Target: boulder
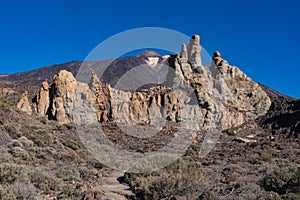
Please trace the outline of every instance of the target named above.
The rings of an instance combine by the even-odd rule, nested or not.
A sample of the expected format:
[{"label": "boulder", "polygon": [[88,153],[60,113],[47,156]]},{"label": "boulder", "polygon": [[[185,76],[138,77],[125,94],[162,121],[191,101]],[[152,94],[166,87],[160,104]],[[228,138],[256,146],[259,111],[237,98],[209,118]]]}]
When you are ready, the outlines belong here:
[{"label": "boulder", "polygon": [[29,115],[33,114],[32,113],[32,110],[31,105],[28,98],[28,91],[23,91],[21,94],[21,98],[18,103],[17,106],[18,109],[28,114]]},{"label": "boulder", "polygon": [[2,98],[14,93],[17,93],[15,91],[9,88],[0,88],[0,98]]}]

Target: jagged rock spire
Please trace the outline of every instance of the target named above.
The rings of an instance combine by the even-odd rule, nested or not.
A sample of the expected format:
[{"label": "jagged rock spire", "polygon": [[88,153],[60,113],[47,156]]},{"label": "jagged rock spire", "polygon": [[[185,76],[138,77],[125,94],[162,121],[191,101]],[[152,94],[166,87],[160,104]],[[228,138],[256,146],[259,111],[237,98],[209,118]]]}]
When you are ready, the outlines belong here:
[{"label": "jagged rock spire", "polygon": [[37,111],[38,115],[43,116],[47,114],[47,111],[49,107],[50,102],[49,99],[49,85],[47,81],[46,81],[44,82],[43,82],[40,88],[39,92],[37,96]]},{"label": "jagged rock spire", "polygon": [[94,71],[92,71],[92,75],[91,78],[90,83],[89,83],[91,88],[95,88],[99,86],[102,87],[102,83],[97,75]]},{"label": "jagged rock spire", "polygon": [[198,35],[193,35],[190,40],[190,44],[189,42],[187,50],[188,56],[188,60],[192,66],[194,68],[196,68],[202,65],[200,54],[202,49],[201,50],[200,41],[200,36]]},{"label": "jagged rock spire", "polygon": [[186,62],[188,60],[187,49],[186,45],[184,44],[182,44],[182,46],[180,56],[181,60]]},{"label": "jagged rock spire", "polygon": [[215,51],[212,59],[215,66],[224,66],[228,65],[228,62],[222,58],[221,53],[219,51]]}]

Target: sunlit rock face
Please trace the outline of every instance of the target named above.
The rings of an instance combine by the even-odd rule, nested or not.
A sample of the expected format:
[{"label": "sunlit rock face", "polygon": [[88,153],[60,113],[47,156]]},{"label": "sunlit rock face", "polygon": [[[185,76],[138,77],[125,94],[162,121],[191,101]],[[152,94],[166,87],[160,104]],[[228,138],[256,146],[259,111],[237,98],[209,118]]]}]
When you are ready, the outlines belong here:
[{"label": "sunlit rock face", "polygon": [[[40,90],[37,105],[37,111],[39,115],[45,115],[62,123],[92,123],[113,121],[126,124],[153,124],[163,120],[178,122],[188,118],[197,120],[197,126],[202,130],[206,130],[218,127],[222,129],[233,127],[254,119],[266,113],[271,105],[271,101],[267,95],[258,84],[245,75],[239,68],[230,65],[221,56],[220,52],[215,52],[213,57],[211,66],[204,66],[201,62],[201,54],[200,36],[194,35],[187,46],[183,43],[180,55],[172,55],[167,57],[151,56],[146,57],[149,69],[157,66],[160,59],[165,59],[169,69],[164,75],[165,77],[159,84],[144,88],[135,90],[126,90],[118,89],[100,80],[96,74],[91,72],[91,79],[88,83],[78,82],[70,72],[64,70],[59,72],[54,78],[53,83],[50,88],[44,82]],[[147,69],[143,75],[147,78]],[[178,90],[173,88],[182,88]]]}]

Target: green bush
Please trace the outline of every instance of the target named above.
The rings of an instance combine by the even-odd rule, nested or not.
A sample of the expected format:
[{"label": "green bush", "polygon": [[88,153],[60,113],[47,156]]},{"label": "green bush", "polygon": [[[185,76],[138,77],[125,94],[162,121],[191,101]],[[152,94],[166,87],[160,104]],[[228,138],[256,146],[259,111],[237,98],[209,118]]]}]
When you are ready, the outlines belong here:
[{"label": "green bush", "polygon": [[74,199],[82,196],[82,192],[78,189],[74,188],[70,186],[65,186],[67,187],[64,187],[62,191],[58,194],[57,199]]},{"label": "green bush", "polygon": [[3,200],[15,200],[17,199],[13,192],[12,192],[10,188],[6,187],[1,187],[0,185],[0,199]]},{"label": "green bush", "polygon": [[3,184],[11,184],[15,182],[17,180],[19,180],[25,177],[24,170],[25,169],[21,166],[11,163],[2,163],[4,164],[0,164],[0,183]]},{"label": "green bush", "polygon": [[53,135],[50,130],[39,129],[31,132],[29,136],[28,134],[28,139],[33,141],[37,146],[42,147],[46,147],[50,146],[53,142]]},{"label": "green bush", "polygon": [[260,193],[257,199],[258,200],[281,200],[281,199],[280,195],[274,192],[270,191],[264,191]]},{"label": "green bush", "polygon": [[262,161],[266,162],[270,162],[272,158],[272,155],[268,153],[263,153],[259,156],[259,160]]},{"label": "green bush", "polygon": [[8,101],[2,98],[0,100],[0,109],[3,110],[9,111],[10,110],[10,106],[8,102],[6,102]]},{"label": "green bush", "polygon": [[64,146],[68,147],[74,150],[76,150],[80,149],[80,144],[77,143],[73,141],[64,141],[62,142]]},{"label": "green bush", "polygon": [[205,192],[198,197],[197,199],[200,200],[219,200],[219,197],[217,193],[209,191],[210,192]]},{"label": "green bush", "polygon": [[8,134],[9,134],[11,138],[16,139],[20,137],[21,135],[21,133],[17,131],[15,127],[11,126],[4,126],[4,128]]},{"label": "green bush", "polygon": [[282,199],[287,200],[299,200],[300,198],[300,191],[297,193],[289,193],[282,196]]},{"label": "green bush", "polygon": [[12,185],[11,186],[12,190],[14,194],[15,195],[17,200],[35,200],[37,195],[36,190],[32,184],[25,182],[19,182]]},{"label": "green bush", "polygon": [[30,156],[26,150],[25,151],[22,147],[16,146],[18,147],[13,147],[11,150],[11,154],[15,157],[13,158],[18,158],[23,160],[27,160],[31,157]]},{"label": "green bush", "polygon": [[39,172],[35,172],[35,173],[30,174],[30,179],[32,184],[37,188],[41,190],[49,192],[50,191],[55,191],[59,190],[61,186],[61,182],[60,181],[56,179],[45,175]]},{"label": "green bush", "polygon": [[265,177],[263,181],[263,187],[268,191],[272,191],[276,192],[281,195],[289,193],[295,193],[299,192],[299,187],[300,187],[299,183],[300,177],[300,167],[292,166],[286,165],[288,166],[285,166],[279,167]]},{"label": "green bush", "polygon": [[185,159],[179,159],[178,161],[172,164],[164,169],[154,172],[149,175],[143,176],[136,174],[125,174],[125,182],[129,183],[138,198],[140,197],[144,199],[157,199],[168,198],[175,195],[184,196],[188,196],[192,199],[196,199],[200,194],[202,187],[202,179],[204,173],[202,169],[198,164],[191,160]]},{"label": "green bush", "polygon": [[66,167],[62,167],[57,174],[57,177],[63,179],[65,181],[80,181],[80,174],[77,169],[73,168],[69,166],[64,166]]}]

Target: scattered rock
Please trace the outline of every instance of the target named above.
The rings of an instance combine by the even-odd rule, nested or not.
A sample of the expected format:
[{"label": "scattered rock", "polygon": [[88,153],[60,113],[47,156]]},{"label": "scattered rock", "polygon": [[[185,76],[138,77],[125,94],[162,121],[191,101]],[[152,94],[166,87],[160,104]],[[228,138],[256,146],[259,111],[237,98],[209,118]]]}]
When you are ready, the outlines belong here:
[{"label": "scattered rock", "polygon": [[9,88],[0,88],[0,98],[2,98],[14,93],[17,93],[15,91]]},{"label": "scattered rock", "polygon": [[104,199],[101,197],[103,196],[101,192],[88,192],[85,194],[84,195],[82,199],[83,200],[100,200]]},{"label": "scattered rock", "polygon": [[257,140],[252,140],[244,138],[238,137],[236,138],[234,138],[233,141],[241,143],[255,143],[256,141]]},{"label": "scattered rock", "polygon": [[22,95],[20,100],[17,105],[17,108],[22,111],[25,112],[29,115],[33,114],[32,113],[32,110],[31,105],[28,99],[28,91],[23,91],[21,95]]}]

